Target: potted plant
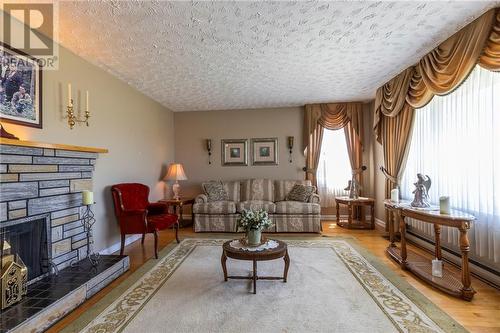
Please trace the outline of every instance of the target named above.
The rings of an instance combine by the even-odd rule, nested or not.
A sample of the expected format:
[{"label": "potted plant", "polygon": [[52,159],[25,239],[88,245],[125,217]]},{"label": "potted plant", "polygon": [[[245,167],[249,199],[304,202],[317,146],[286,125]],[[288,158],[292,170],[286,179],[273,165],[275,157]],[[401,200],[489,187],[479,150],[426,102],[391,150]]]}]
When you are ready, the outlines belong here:
[{"label": "potted plant", "polygon": [[247,236],[247,240],[249,245],[259,245],[261,242],[261,234],[263,230],[272,226],[273,224],[269,218],[268,213],[264,210],[259,210],[255,211],[251,210],[243,210],[243,211],[238,219],[238,229],[241,231],[245,231]]}]

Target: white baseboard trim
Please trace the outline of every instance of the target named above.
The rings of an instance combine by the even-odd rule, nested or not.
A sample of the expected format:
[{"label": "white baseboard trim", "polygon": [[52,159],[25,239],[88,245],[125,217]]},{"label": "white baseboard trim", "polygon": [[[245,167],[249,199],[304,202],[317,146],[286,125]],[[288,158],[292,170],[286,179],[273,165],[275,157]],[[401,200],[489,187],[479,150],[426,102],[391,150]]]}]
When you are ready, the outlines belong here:
[{"label": "white baseboard trim", "polygon": [[336,221],[336,215],[332,215],[322,214],[320,218],[320,220],[325,221]]},{"label": "white baseboard trim", "polygon": [[[99,250],[99,254],[104,255],[109,255],[120,250],[121,244],[121,242],[117,242],[109,247],[100,251]],[[138,234],[134,235],[126,236],[125,245],[126,246],[140,239],[141,239],[142,235]]]}]

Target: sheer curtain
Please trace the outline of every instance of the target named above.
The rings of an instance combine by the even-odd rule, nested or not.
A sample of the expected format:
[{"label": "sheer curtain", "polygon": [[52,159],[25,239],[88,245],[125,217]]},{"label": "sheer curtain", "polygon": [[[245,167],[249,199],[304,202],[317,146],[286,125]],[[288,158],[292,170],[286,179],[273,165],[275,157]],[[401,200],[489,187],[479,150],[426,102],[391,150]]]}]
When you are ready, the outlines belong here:
[{"label": "sheer curtain", "polygon": [[[415,111],[415,120],[408,160],[401,184],[402,195],[406,199],[412,198],[413,184],[418,172],[428,175],[432,178],[432,185],[429,193],[432,203],[438,204],[439,196],[449,195],[452,208],[463,210],[473,214],[477,219],[473,225],[469,234],[471,245],[470,257],[500,271],[500,74],[486,70],[477,65],[468,78],[458,89],[446,96],[437,96],[426,106]],[[445,227],[442,232],[442,244],[458,251],[458,230]],[[413,231],[426,237],[433,237],[432,225],[412,220],[410,224]]]},{"label": "sheer curtain", "polygon": [[351,168],[344,131],[344,129],[336,130],[330,130],[324,129],[320,158],[317,173],[317,179],[318,193],[321,199],[321,206],[326,207],[331,207],[335,206],[335,196],[340,196],[348,194],[344,189],[351,178]]}]

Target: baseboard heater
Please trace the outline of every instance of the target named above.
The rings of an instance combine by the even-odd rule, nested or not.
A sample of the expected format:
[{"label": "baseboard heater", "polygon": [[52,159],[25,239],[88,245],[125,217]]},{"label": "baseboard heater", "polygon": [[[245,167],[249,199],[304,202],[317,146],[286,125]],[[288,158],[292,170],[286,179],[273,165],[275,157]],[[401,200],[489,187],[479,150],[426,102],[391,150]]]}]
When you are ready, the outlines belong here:
[{"label": "baseboard heater", "polygon": [[[493,287],[500,290],[500,272],[479,262],[476,260],[469,258],[469,266],[473,276]],[[407,230],[406,235],[407,240],[418,247],[430,253],[434,254],[434,242],[414,232]],[[442,251],[443,259],[459,268],[461,265],[461,256],[459,252],[444,246],[442,246]]]}]

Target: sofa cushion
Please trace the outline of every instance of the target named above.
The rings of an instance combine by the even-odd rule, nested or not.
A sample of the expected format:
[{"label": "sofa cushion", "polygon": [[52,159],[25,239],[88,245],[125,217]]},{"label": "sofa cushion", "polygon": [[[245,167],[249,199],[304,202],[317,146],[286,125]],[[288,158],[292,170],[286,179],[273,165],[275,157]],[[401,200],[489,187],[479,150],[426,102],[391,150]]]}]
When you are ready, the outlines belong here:
[{"label": "sofa cushion", "polygon": [[309,201],[309,197],[316,191],[316,187],[314,186],[309,186],[297,184],[295,185],[294,185],[291,191],[287,194],[286,199],[286,200],[290,201],[307,202]]},{"label": "sofa cushion", "polygon": [[275,201],[282,201],[286,200],[287,195],[292,189],[296,184],[311,186],[312,184],[310,180],[276,180],[274,183],[275,193],[274,197]]},{"label": "sofa cushion", "polygon": [[228,201],[229,197],[228,198],[228,194],[225,189],[222,182],[218,181],[210,181],[212,182],[207,182],[202,184],[203,189],[205,193],[207,196],[207,201],[209,202],[220,201]]},{"label": "sofa cushion", "polygon": [[320,214],[321,210],[320,205],[316,203],[312,203],[293,201],[281,201],[276,203],[276,213],[279,214]]},{"label": "sofa cushion", "polygon": [[230,201],[214,201],[216,202],[198,203],[193,204],[193,213],[198,214],[232,214],[236,213],[236,207],[234,202]]},{"label": "sofa cushion", "polygon": [[252,200],[250,201],[244,201],[237,203],[237,210],[238,212],[242,212],[244,210],[260,210],[264,209],[266,212],[270,213],[274,213],[276,209],[276,205],[273,202],[269,201],[256,200]]},{"label": "sofa cushion", "polygon": [[240,181],[227,181],[222,183],[226,192],[228,196],[228,200],[230,201],[239,202],[240,200]]},{"label": "sofa cushion", "polygon": [[274,201],[274,182],[269,179],[249,179],[242,182],[241,195],[241,201],[249,201],[253,200],[268,201]]}]

